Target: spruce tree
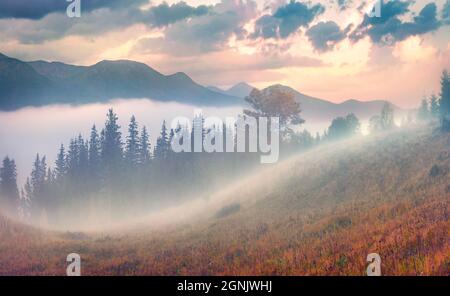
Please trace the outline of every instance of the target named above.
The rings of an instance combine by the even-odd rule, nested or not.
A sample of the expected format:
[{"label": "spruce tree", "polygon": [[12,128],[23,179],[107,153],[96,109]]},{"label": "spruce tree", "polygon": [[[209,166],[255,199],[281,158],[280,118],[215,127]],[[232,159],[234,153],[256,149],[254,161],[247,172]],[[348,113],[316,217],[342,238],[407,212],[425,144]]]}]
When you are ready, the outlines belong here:
[{"label": "spruce tree", "polygon": [[80,135],[79,135],[77,143],[78,147],[78,154],[79,152],[78,159],[78,169],[79,167],[78,173],[80,178],[82,179],[86,179],[89,168],[89,149],[87,141],[85,142],[82,136]]},{"label": "spruce tree", "polygon": [[45,207],[45,203],[43,199],[44,198],[44,194],[46,175],[47,171],[46,170],[46,163],[45,156],[41,159],[38,153],[33,165],[31,176],[31,192],[32,200],[31,198],[32,206],[32,217],[37,218],[41,215],[41,210]]},{"label": "spruce tree", "polygon": [[9,157],[5,157],[2,162],[2,166],[0,169],[0,206],[5,206],[10,213],[16,216],[20,198],[17,183],[17,171],[15,161]]},{"label": "spruce tree", "polygon": [[107,113],[107,118],[104,129],[101,136],[102,137],[101,150],[102,176],[102,186],[103,186],[112,193],[116,193],[119,189],[123,187],[121,182],[123,174],[123,155],[121,134],[117,116],[111,108]]},{"label": "spruce tree", "polygon": [[433,94],[430,98],[430,111],[431,115],[433,118],[437,118],[439,115],[439,101],[436,95]]},{"label": "spruce tree", "polygon": [[30,178],[28,177],[25,184],[24,189],[25,196],[27,200],[31,203],[33,199],[33,188],[31,184]]},{"label": "spruce tree", "polygon": [[150,144],[149,135],[145,126],[144,126],[142,130],[140,138],[139,155],[139,163],[144,166],[148,164],[151,158],[150,148],[151,150]]},{"label": "spruce tree", "polygon": [[103,138],[102,149],[101,154],[103,162],[107,168],[117,167],[121,163],[123,156],[121,135],[120,128],[118,124],[118,118],[113,109],[109,109],[105,126],[103,134]]},{"label": "spruce tree", "polygon": [[441,90],[440,97],[441,95],[440,102],[440,111],[442,118],[444,118],[450,115],[450,79],[449,75],[447,71],[444,71],[441,77]]},{"label": "spruce tree", "polygon": [[391,128],[395,127],[394,116],[394,110],[390,103],[388,103],[386,102],[383,107],[381,113],[380,119],[380,123],[381,129],[386,130],[393,129]]},{"label": "spruce tree", "polygon": [[90,136],[89,145],[88,155],[89,169],[89,179],[90,177],[89,184],[93,190],[97,190],[100,186],[101,166],[101,140],[99,136],[95,125],[93,125]]},{"label": "spruce tree", "polygon": [[67,171],[66,170],[66,160],[65,149],[63,144],[61,144],[60,149],[55,162],[55,176],[57,180],[61,180],[65,175]]},{"label": "spruce tree", "polygon": [[140,143],[138,127],[135,116],[133,114],[130,121],[128,130],[128,134],[126,143],[126,147],[125,158],[128,166],[135,167],[138,165],[140,157],[139,155]]},{"label": "spruce tree", "polygon": [[72,178],[76,177],[78,173],[79,155],[79,150],[78,141],[75,139],[71,139],[69,146],[69,149],[66,158],[67,171],[68,175]]},{"label": "spruce tree", "polygon": [[155,149],[155,158],[161,160],[161,159],[165,159],[167,158],[170,146],[167,129],[166,125],[166,121],[164,120],[161,128],[161,132],[159,137],[158,137]]},{"label": "spruce tree", "polygon": [[423,99],[421,103],[421,105],[418,112],[418,118],[422,120],[426,120],[429,119],[430,111],[428,104],[428,101],[425,99]]}]

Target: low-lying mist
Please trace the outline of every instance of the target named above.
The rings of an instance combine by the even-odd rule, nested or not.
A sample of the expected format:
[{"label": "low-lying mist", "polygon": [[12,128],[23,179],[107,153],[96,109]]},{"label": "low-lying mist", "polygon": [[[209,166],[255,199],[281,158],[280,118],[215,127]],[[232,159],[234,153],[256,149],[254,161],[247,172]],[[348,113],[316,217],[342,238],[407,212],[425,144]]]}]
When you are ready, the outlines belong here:
[{"label": "low-lying mist", "polygon": [[[53,171],[51,178],[46,171],[50,166],[54,171],[57,160],[58,147],[63,143],[68,149],[74,149],[67,142],[69,137],[76,137],[79,133],[87,138],[92,124],[101,127],[105,121],[106,109],[112,106],[117,114],[123,141],[126,139],[131,115],[136,116],[140,127],[146,126],[150,134],[151,150],[157,142],[163,120],[169,120],[181,116],[193,118],[198,108],[174,103],[163,103],[146,100],[119,100],[106,104],[95,104],[79,106],[52,106],[37,108],[28,108],[9,113],[0,113],[0,137],[8,140],[0,146],[0,155],[9,155],[15,158],[18,165],[19,187],[27,191],[25,179],[32,169],[36,171],[36,161],[44,163],[38,171],[42,169],[43,187],[34,184],[34,210],[25,203],[21,205],[19,213],[10,216],[25,218],[31,225],[42,228],[69,231],[95,231],[134,227],[157,228],[178,223],[189,223],[197,219],[222,218],[241,210],[246,202],[257,200],[279,185],[292,163],[292,157],[275,165],[260,165],[258,154],[245,153],[179,154],[153,161],[144,167],[108,164],[99,176],[89,167],[79,167],[54,180],[58,172]],[[342,142],[323,143],[317,148],[307,151],[319,143],[310,137],[308,146],[290,146],[282,159],[294,153],[295,163],[303,159],[320,159],[340,146]],[[235,117],[243,111],[238,108],[208,108],[202,109],[204,116]],[[309,124],[301,127],[311,133],[324,131],[329,123],[317,123],[308,120]],[[81,143],[75,142],[75,148],[88,147],[88,143],[80,139]],[[70,163],[70,151],[66,151],[64,162]],[[47,158],[36,159],[36,153]],[[363,133],[367,126],[364,122],[361,127]],[[357,145],[354,140],[344,145]]]},{"label": "low-lying mist", "polygon": [[[337,154],[350,154],[353,149],[361,149],[361,145],[370,142],[374,142],[376,137],[356,136],[350,139],[327,143],[302,153],[297,153],[283,160],[276,164],[256,166],[240,174],[229,172],[225,174],[219,170],[214,173],[209,170],[209,174],[215,174],[219,181],[214,185],[204,187],[197,184],[189,184],[189,190],[178,190],[172,193],[177,196],[155,196],[153,192],[158,192],[158,187],[137,199],[127,200],[129,196],[133,196],[131,188],[122,188],[123,203],[115,204],[113,199],[104,194],[89,197],[87,202],[72,202],[60,210],[58,224],[48,224],[48,218],[44,214],[39,221],[34,221],[32,225],[40,228],[63,231],[78,231],[89,232],[106,231],[110,232],[123,231],[135,229],[156,230],[175,225],[194,223],[211,219],[221,219],[236,212],[244,210],[261,199],[266,198],[273,192],[279,189],[291,176],[306,174],[308,170],[317,169],[316,164],[330,158]],[[172,182],[177,183],[176,178]]]},{"label": "low-lying mist", "polygon": [[[81,134],[87,136],[93,124],[100,127],[104,123],[106,111],[112,107],[119,115],[119,123],[122,128],[122,132],[126,131],[127,125],[131,116],[135,115],[140,126],[146,126],[149,131],[151,143],[155,142],[164,119],[170,122],[173,118],[180,116],[192,118],[197,107],[183,104],[158,102],[147,99],[117,100],[107,103],[88,104],[76,106],[66,105],[56,105],[40,107],[30,107],[11,112],[0,112],[0,156],[8,155],[16,160],[18,171],[18,180],[19,186],[23,185],[31,170],[31,166],[37,153],[45,155],[49,164],[53,164],[56,159],[56,150],[62,143],[67,145],[70,138]],[[242,113],[242,107],[203,107],[202,110],[205,116],[216,116],[220,118],[233,117]],[[331,122],[323,122],[308,118],[306,122],[302,127],[313,134],[324,132]]]}]

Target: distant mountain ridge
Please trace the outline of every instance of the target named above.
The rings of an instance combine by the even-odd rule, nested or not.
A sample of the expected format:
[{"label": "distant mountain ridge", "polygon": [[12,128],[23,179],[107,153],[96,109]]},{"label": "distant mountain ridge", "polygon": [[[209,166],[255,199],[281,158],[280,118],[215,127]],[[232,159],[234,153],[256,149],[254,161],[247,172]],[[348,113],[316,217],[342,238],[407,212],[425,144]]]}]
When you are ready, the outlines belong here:
[{"label": "distant mountain ridge", "polygon": [[[244,98],[255,88],[243,81],[228,89],[224,90],[213,86],[205,87],[192,80],[187,74],[180,72],[170,75],[165,75],[143,63],[128,60],[102,61],[90,66],[78,66],[57,62],[37,61],[25,62],[0,54],[0,110],[14,110],[29,106],[40,106],[52,104],[81,104],[107,101],[118,98],[147,98],[159,101],[174,102],[199,106],[245,106]],[[354,100],[349,100],[342,103],[335,103],[303,94],[287,86],[281,85],[274,85],[267,88],[278,88],[292,93],[301,106],[302,112],[302,117],[309,121],[329,121],[338,116],[344,116],[352,112],[362,120],[380,112],[382,106],[387,102],[382,100],[365,102]],[[396,110],[400,109],[394,106]]]},{"label": "distant mountain ridge", "polygon": [[184,73],[177,73],[170,75],[164,75],[145,64],[127,60],[111,61],[103,61],[91,66],[77,66],[56,62],[37,61],[25,62],[0,54],[0,110],[13,110],[28,106],[39,106],[58,103],[80,104],[95,102],[103,102],[118,98],[148,98],[159,101],[171,101],[202,106],[218,106],[241,105],[242,99],[213,91],[196,83]]},{"label": "distant mountain ridge", "polygon": [[[367,119],[375,114],[379,114],[383,106],[387,101],[383,100],[363,101],[353,100],[355,99],[348,100],[341,103],[336,103],[303,94],[288,86],[277,84],[261,90],[262,91],[268,91],[276,89],[291,93],[293,94],[296,100],[300,105],[302,112],[301,116],[308,121],[330,121],[339,116],[345,116],[353,112],[359,119]],[[225,90],[212,86],[207,87],[212,90],[226,94],[244,98],[255,88],[247,83],[240,83],[226,90]],[[403,111],[402,109],[390,103],[396,112]]]},{"label": "distant mountain ridge", "polygon": [[252,86],[245,82],[241,82],[237,84],[226,90],[223,90],[217,87],[213,86],[209,86],[208,88],[213,91],[240,98],[244,98],[250,94],[250,93],[255,87]]},{"label": "distant mountain ridge", "polygon": [[372,116],[381,112],[384,104],[388,103],[393,107],[396,112],[402,112],[402,109],[389,102],[384,100],[362,101],[354,100],[354,99],[345,101],[341,103],[334,103],[326,100],[320,99],[306,95],[295,90],[290,87],[278,84],[266,88],[266,90],[277,88],[293,94],[298,103],[299,101],[302,112],[302,117],[308,120],[320,121],[323,120],[329,121],[339,116],[344,116],[350,113],[355,114],[360,119],[367,119]]}]

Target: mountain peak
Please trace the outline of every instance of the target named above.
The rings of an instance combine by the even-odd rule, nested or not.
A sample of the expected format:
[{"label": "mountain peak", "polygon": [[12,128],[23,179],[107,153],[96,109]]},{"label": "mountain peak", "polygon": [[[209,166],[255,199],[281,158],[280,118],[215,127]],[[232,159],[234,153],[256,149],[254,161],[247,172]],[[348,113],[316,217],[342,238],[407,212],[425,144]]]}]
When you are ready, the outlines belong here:
[{"label": "mountain peak", "polygon": [[228,89],[228,91],[233,90],[231,89],[242,88],[253,88],[251,89],[255,88],[249,84],[245,82],[240,82],[236,84]]},{"label": "mountain peak", "polygon": [[181,80],[185,80],[192,81],[192,80],[186,73],[182,72],[179,72],[175,73],[171,75],[168,76],[174,78]]},{"label": "mountain peak", "polygon": [[227,94],[237,97],[244,98],[250,94],[250,93],[254,88],[254,87],[245,82],[241,82],[233,86],[226,91]]},{"label": "mountain peak", "polygon": [[128,66],[136,66],[141,65],[139,66],[144,66],[148,67],[146,64],[134,61],[124,59],[122,60],[103,60],[95,64],[94,66],[105,65],[113,65]]}]

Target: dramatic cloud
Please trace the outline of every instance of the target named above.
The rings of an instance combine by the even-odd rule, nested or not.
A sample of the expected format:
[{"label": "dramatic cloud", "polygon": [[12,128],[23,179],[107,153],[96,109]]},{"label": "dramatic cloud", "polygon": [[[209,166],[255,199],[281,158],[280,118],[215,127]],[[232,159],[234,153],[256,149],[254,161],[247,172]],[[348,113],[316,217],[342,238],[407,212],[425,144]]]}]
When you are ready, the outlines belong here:
[{"label": "dramatic cloud", "polygon": [[130,10],[117,10],[113,11],[108,9],[100,9],[84,15],[82,18],[75,20],[69,18],[64,14],[50,14],[38,21],[32,20],[12,19],[0,20],[0,37],[4,40],[17,40],[21,43],[26,44],[37,44],[66,37],[73,35],[82,35],[93,36],[129,26],[136,23],[135,14]]},{"label": "dramatic cloud", "polygon": [[392,44],[398,41],[404,40],[411,36],[419,35],[438,30],[442,26],[442,22],[437,19],[437,7],[435,3],[429,3],[420,11],[419,15],[415,16],[412,21],[404,22],[399,18],[408,13],[411,2],[407,1],[390,1],[386,3],[383,3],[381,17],[370,17],[366,14],[363,21],[351,35],[350,38],[355,41],[365,37],[365,36],[369,36],[374,43],[385,44]]},{"label": "dramatic cloud", "polygon": [[[65,13],[67,7],[70,3],[63,0],[2,0],[0,3],[0,18],[13,18],[36,19],[40,19],[51,13]],[[141,5],[148,2],[148,0],[91,0],[87,1],[82,1],[82,12],[89,12],[101,8],[109,8],[113,9],[120,8],[127,8]]]},{"label": "dramatic cloud", "polygon": [[326,9],[320,3],[310,7],[306,4],[299,2],[295,2],[295,0],[291,0],[288,4],[279,7],[273,15],[265,15],[258,19],[255,24],[255,31],[252,35],[253,38],[261,37],[266,38],[286,38],[290,35],[295,32],[301,27],[307,27],[315,18],[317,16],[323,13]]},{"label": "dramatic cloud", "polygon": [[222,49],[226,46],[229,40],[233,35],[240,39],[245,35],[244,25],[257,15],[257,7],[255,1],[244,1],[222,0],[223,1],[209,8],[210,13],[188,20],[180,21],[164,29],[164,37],[143,39],[137,46],[135,50],[141,51],[147,48],[154,52],[169,53],[175,55],[189,55],[215,51]]},{"label": "dramatic cloud", "polygon": [[184,2],[177,3],[170,6],[165,2],[155,7],[152,7],[149,11],[145,16],[153,26],[160,27],[166,26],[174,23],[178,21],[192,17],[199,16],[207,14],[210,9],[211,8],[204,5],[202,5],[195,7],[190,6]]},{"label": "dramatic cloud", "polygon": [[50,14],[39,20],[7,19],[0,20],[0,35],[5,38],[16,39],[23,43],[29,44],[36,43],[40,43],[65,37],[71,35],[95,35],[124,28],[136,24],[143,24],[149,27],[161,28],[189,18],[201,16],[207,14],[211,8],[203,5],[196,7],[190,6],[184,2],[169,5],[165,2],[157,6],[152,7],[146,10],[142,10],[137,6],[132,6],[125,9],[98,9],[85,14],[80,18],[75,20],[69,18],[63,13],[56,13]]},{"label": "dramatic cloud", "polygon": [[345,30],[341,30],[339,26],[333,21],[326,22],[321,22],[311,27],[306,33],[310,41],[315,49],[320,52],[324,52],[329,50],[333,48],[337,43],[343,40],[347,37],[347,34],[351,27],[347,27]]},{"label": "dramatic cloud", "polygon": [[445,21],[450,22],[450,0],[447,0],[445,4],[444,5],[442,12],[442,19],[447,20]]},{"label": "dramatic cloud", "polygon": [[346,10],[353,2],[353,0],[337,0],[338,8],[339,6],[340,10]]}]

